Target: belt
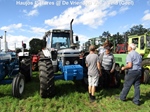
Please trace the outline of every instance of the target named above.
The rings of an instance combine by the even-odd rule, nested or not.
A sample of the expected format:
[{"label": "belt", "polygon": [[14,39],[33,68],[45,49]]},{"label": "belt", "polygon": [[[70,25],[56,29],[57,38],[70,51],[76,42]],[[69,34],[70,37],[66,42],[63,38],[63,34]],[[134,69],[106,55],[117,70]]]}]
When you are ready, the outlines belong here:
[{"label": "belt", "polygon": [[127,70],[130,71],[141,71],[141,69],[136,69],[138,70]]}]

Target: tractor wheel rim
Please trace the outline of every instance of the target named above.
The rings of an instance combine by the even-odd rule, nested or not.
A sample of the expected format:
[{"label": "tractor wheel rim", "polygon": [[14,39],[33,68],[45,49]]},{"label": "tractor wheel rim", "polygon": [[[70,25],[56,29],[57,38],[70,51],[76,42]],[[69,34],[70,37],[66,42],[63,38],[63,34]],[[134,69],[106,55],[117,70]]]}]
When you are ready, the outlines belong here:
[{"label": "tractor wheel rim", "polygon": [[22,94],[24,90],[24,81],[25,80],[21,79],[19,85],[19,93]]}]

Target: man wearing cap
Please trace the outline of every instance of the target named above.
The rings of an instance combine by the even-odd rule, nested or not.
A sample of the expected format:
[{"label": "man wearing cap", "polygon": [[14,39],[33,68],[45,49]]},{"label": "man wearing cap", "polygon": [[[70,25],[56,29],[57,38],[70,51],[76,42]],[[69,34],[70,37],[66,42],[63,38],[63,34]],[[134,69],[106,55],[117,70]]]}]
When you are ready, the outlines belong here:
[{"label": "man wearing cap", "polygon": [[114,72],[115,66],[115,61],[114,56],[111,52],[111,48],[108,46],[106,47],[105,48],[105,52],[103,52],[100,56],[100,60],[103,76],[103,84],[104,88],[108,88],[110,85],[111,80],[112,82],[112,73]]},{"label": "man wearing cap", "polygon": [[125,79],[123,88],[120,95],[120,100],[125,101],[126,99],[126,97],[132,85],[134,85],[135,92],[134,93],[133,103],[137,105],[140,105],[140,100],[139,102],[140,96],[140,84],[141,70],[142,56],[138,53],[135,51],[136,47],[136,45],[132,43],[130,44],[129,44],[128,48],[128,52],[129,52],[126,58],[126,66],[125,66],[120,69],[125,70],[127,70],[127,74],[125,75]]}]

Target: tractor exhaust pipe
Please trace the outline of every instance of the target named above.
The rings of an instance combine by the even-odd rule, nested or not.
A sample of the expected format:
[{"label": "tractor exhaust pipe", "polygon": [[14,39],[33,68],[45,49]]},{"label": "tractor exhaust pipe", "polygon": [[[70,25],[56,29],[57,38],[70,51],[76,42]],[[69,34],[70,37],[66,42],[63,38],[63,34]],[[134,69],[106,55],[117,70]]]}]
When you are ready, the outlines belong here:
[{"label": "tractor exhaust pipe", "polygon": [[1,51],[1,40],[3,37],[2,35],[0,38],[0,53]]},{"label": "tractor exhaust pipe", "polygon": [[4,42],[4,52],[7,52],[8,48],[7,50],[7,45],[6,36],[6,32],[8,31],[5,31]]},{"label": "tractor exhaust pipe", "polygon": [[72,19],[70,23],[70,42],[72,46],[73,44],[73,35],[72,24],[74,19]]}]

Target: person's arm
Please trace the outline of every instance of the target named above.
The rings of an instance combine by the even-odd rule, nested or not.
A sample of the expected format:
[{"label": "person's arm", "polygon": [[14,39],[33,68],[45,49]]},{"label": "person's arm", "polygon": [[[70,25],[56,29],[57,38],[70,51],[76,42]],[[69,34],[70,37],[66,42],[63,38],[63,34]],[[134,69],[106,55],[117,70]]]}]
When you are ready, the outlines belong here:
[{"label": "person's arm", "polygon": [[126,66],[125,66],[120,69],[124,70],[132,68],[132,62],[128,62]]},{"label": "person's arm", "polygon": [[132,64],[133,66],[132,61],[130,54],[128,54],[127,57],[127,62],[126,66],[122,67],[121,70],[124,70],[132,68]]},{"label": "person's arm", "polygon": [[97,67],[100,73],[101,73],[101,69],[100,62],[97,62]]},{"label": "person's arm", "polygon": [[99,56],[99,60],[101,64],[102,63],[103,55],[104,57],[104,52]]},{"label": "person's arm", "polygon": [[101,68],[100,60],[98,56],[97,58],[97,66],[99,73],[100,77],[102,75]]},{"label": "person's arm", "polygon": [[88,64],[86,62],[86,67],[88,67]]},{"label": "person's arm", "polygon": [[86,56],[85,61],[86,67],[88,67],[87,58]]},{"label": "person's arm", "polygon": [[115,59],[113,54],[112,57],[113,55],[112,63],[113,61],[112,65],[113,64],[110,72],[112,72],[110,73],[114,72],[115,66]]}]

